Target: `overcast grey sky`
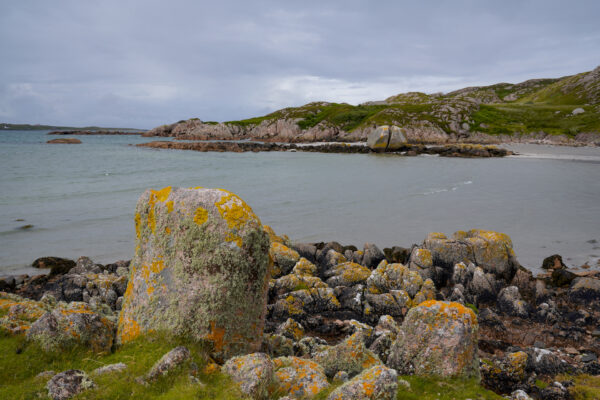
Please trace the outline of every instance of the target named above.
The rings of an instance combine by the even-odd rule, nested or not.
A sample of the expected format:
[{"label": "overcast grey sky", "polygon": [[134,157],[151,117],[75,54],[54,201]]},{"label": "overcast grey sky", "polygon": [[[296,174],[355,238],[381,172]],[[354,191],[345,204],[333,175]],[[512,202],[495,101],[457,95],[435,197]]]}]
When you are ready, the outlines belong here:
[{"label": "overcast grey sky", "polygon": [[405,91],[445,92],[466,86],[521,81],[536,77],[557,77],[590,70],[600,64],[600,1],[485,1],[481,0],[463,1],[260,1],[108,0],[0,1],[0,122],[149,128],[191,117],[221,121],[261,115],[286,106],[295,106],[318,100],[357,103],[384,98]]}]

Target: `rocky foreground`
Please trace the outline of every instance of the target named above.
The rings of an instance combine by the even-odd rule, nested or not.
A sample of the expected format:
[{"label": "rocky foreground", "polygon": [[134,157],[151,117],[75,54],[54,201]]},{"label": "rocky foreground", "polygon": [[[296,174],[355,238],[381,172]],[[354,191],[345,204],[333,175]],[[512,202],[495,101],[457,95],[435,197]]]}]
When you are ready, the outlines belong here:
[{"label": "rocky foreground", "polygon": [[[81,348],[97,353],[119,353],[121,347],[156,332],[185,338],[190,343],[203,343],[211,357],[205,370],[219,370],[230,377],[242,393],[251,398],[310,398],[326,392],[329,399],[396,399],[415,390],[402,376],[479,379],[484,387],[514,399],[573,399],[573,381],[579,374],[600,375],[600,281],[594,272],[576,273],[567,269],[557,254],[544,260],[545,275],[535,277],[518,263],[509,237],[497,232],[477,230],[455,232],[452,236],[432,232],[419,246],[383,248],[367,243],[360,249],[335,243],[295,243],[264,226],[246,203],[233,193],[216,189],[168,189],[146,192],[138,201],[135,217],[137,239],[134,259],[102,266],[83,256],[76,261],[49,257],[37,260],[33,265],[50,269],[50,275],[3,277],[0,281],[0,330],[10,336],[20,336],[46,353]],[[48,395],[55,399],[65,399],[93,388],[98,374],[118,374],[136,365],[132,362],[105,366],[102,372],[74,370],[47,373]],[[188,347],[180,346],[167,353],[132,384],[149,387],[178,368],[190,368],[190,378],[200,386]]]}]

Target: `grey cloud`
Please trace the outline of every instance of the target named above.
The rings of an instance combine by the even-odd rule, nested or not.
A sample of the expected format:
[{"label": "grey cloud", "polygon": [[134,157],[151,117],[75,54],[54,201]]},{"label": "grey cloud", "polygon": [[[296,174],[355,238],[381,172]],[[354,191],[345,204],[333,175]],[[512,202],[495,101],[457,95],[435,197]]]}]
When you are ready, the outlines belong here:
[{"label": "grey cloud", "polygon": [[114,1],[91,2],[75,1],[3,2],[0,7],[0,120],[11,122],[149,127],[190,117],[217,120],[245,118],[286,106],[322,99],[352,102],[381,99],[406,90],[447,91],[469,85],[560,76],[590,70],[600,63],[597,54],[600,47],[600,4],[596,1],[563,2],[559,1],[434,1],[426,2],[306,1],[302,2],[256,1],[201,2],[195,1]]}]

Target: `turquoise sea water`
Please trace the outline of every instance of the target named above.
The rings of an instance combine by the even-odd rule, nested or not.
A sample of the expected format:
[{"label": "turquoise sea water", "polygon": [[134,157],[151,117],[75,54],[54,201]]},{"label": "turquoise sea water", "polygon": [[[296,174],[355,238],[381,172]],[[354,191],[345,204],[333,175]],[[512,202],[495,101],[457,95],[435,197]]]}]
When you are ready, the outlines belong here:
[{"label": "turquoise sea water", "polygon": [[[0,274],[22,271],[37,257],[49,255],[72,258],[85,254],[101,264],[131,258],[134,246],[133,212],[139,195],[147,188],[161,188],[165,186],[195,186],[227,188],[246,200],[263,222],[299,241],[336,241],[361,247],[364,242],[372,242],[381,247],[394,245],[407,246],[421,242],[428,232],[438,231],[446,233],[473,228],[496,230],[511,235],[520,263],[532,269],[539,267],[544,257],[559,252],[570,266],[578,266],[586,262],[595,267],[600,253],[600,148],[560,148],[541,146],[519,146],[523,156],[499,159],[463,159],[431,157],[402,157],[386,155],[326,154],[294,152],[248,153],[214,153],[138,148],[128,145],[156,139],[133,136],[79,136],[83,143],[78,145],[46,144],[46,132],[0,131]],[[25,225],[34,225],[29,229],[19,229]]]}]

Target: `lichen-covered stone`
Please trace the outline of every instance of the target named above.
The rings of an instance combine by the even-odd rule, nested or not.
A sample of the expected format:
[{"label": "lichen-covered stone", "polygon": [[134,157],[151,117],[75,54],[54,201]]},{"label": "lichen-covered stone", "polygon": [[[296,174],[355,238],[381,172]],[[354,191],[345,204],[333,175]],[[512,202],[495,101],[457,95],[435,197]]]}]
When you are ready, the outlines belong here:
[{"label": "lichen-covered stone", "polygon": [[0,330],[12,334],[22,334],[27,332],[30,328],[32,323],[34,322],[52,308],[48,302],[30,300],[16,295],[3,292],[0,292],[0,311],[7,314],[0,318]]},{"label": "lichen-covered stone", "polygon": [[507,354],[503,359],[490,361],[486,360],[483,361],[480,368],[482,379],[482,384],[490,388],[494,388],[497,392],[506,393],[512,391],[514,387],[525,381],[527,377],[526,369],[528,360],[528,356],[524,351],[520,351]]},{"label": "lichen-covered stone", "polygon": [[281,295],[273,307],[272,315],[275,320],[283,320],[288,318],[301,319],[307,315],[312,315],[327,311],[337,311],[341,306],[339,301],[336,297],[333,289],[326,286],[324,287],[315,287],[307,289],[296,290],[286,294]]},{"label": "lichen-covered stone", "polygon": [[411,309],[404,320],[397,338],[393,345],[386,364],[395,369],[401,374],[412,374],[433,375],[445,377],[450,376],[479,377],[479,363],[477,350],[478,336],[478,326],[477,319],[472,310],[457,303],[451,303],[431,300]]},{"label": "lichen-covered stone", "polygon": [[369,399],[384,400],[392,400],[396,399],[398,389],[397,372],[382,365],[376,365],[364,371],[360,374],[336,389],[328,396],[327,400],[365,400]]},{"label": "lichen-covered stone", "polygon": [[277,242],[271,242],[270,249],[269,253],[274,261],[276,266],[276,270],[280,271],[280,275],[285,275],[289,273],[296,264],[300,258],[300,255],[294,250],[288,247],[281,243]]},{"label": "lichen-covered stone", "polygon": [[299,341],[294,344],[294,351],[296,355],[302,357],[307,356],[311,358],[316,354],[323,351],[328,347],[326,341],[320,338],[312,336],[308,336],[303,338]]},{"label": "lichen-covered stone", "polygon": [[95,387],[93,382],[82,370],[68,370],[57,374],[48,381],[46,385],[48,392],[48,396],[54,400],[66,400],[86,390]]},{"label": "lichen-covered stone", "polygon": [[490,231],[473,229],[467,232],[461,231],[455,232],[451,239],[442,234],[437,233],[428,235],[421,248],[431,251],[433,265],[437,265],[451,270],[455,264],[462,262],[466,263],[471,262],[479,266],[485,271],[503,279],[507,282],[511,280],[519,265],[515,255],[510,237],[506,234]]},{"label": "lichen-covered stone", "polygon": [[119,343],[125,343],[150,330],[163,331],[197,340],[213,342],[213,357],[222,358],[258,350],[262,340],[269,276],[269,238],[258,218],[244,201],[234,194],[222,189],[188,189],[168,187],[158,191],[148,190],[140,198],[136,207],[135,220],[137,240],[135,254],[130,266],[131,273],[120,316],[117,337]]},{"label": "lichen-covered stone", "polygon": [[304,329],[301,324],[290,318],[289,318],[277,328],[277,333],[287,337],[295,341],[300,340],[304,335]]},{"label": "lichen-covered stone", "polygon": [[127,367],[127,365],[121,362],[113,364],[111,364],[100,367],[92,371],[91,375],[101,375],[109,373],[118,372],[124,371]]},{"label": "lichen-covered stone", "polygon": [[115,325],[112,321],[94,311],[88,304],[80,302],[72,302],[68,304],[60,302],[54,310],[46,313],[32,324],[27,333],[27,339],[39,344],[45,351],[57,351],[78,345],[89,347],[95,352],[109,352],[113,344]]},{"label": "lichen-covered stone", "polygon": [[191,354],[187,348],[183,346],[178,346],[164,355],[157,361],[146,375],[142,379],[143,382],[151,382],[163,376],[167,375],[190,358]]},{"label": "lichen-covered stone", "polygon": [[327,285],[331,287],[342,286],[351,286],[365,282],[372,272],[369,269],[359,264],[351,262],[344,262],[327,271],[325,276],[329,279],[326,280]]},{"label": "lichen-covered stone", "polygon": [[269,335],[264,335],[263,342],[260,351],[267,354],[271,357],[285,357],[294,355],[294,341],[291,339],[282,335],[276,334]]},{"label": "lichen-covered stone", "polygon": [[408,273],[408,268],[399,263],[389,264],[384,260],[378,265],[376,269],[372,271],[367,281],[367,291],[372,294],[379,294],[388,292],[391,290],[398,290],[403,289],[403,276]]},{"label": "lichen-covered stone", "polygon": [[293,268],[292,273],[296,275],[304,276],[305,275],[310,276],[314,276],[317,272],[317,267],[312,263],[305,258],[301,257],[298,261]]},{"label": "lichen-covered stone", "polygon": [[359,330],[335,346],[331,346],[316,355],[312,358],[323,367],[326,375],[332,378],[338,371],[345,371],[351,376],[358,374],[363,370],[377,364],[381,364],[381,362],[375,354],[366,348],[365,343],[365,333]]},{"label": "lichen-covered stone", "polygon": [[312,398],[329,386],[327,379],[321,366],[313,361],[295,357],[281,357],[273,360],[275,370],[274,374],[275,390],[280,393],[288,394],[292,398],[299,399]]},{"label": "lichen-covered stone", "polygon": [[233,381],[237,383],[243,393],[248,395],[255,399],[267,399],[269,395],[268,389],[273,379],[274,364],[270,358],[265,353],[254,353],[248,355],[231,358],[222,366],[222,372],[230,376]]}]

